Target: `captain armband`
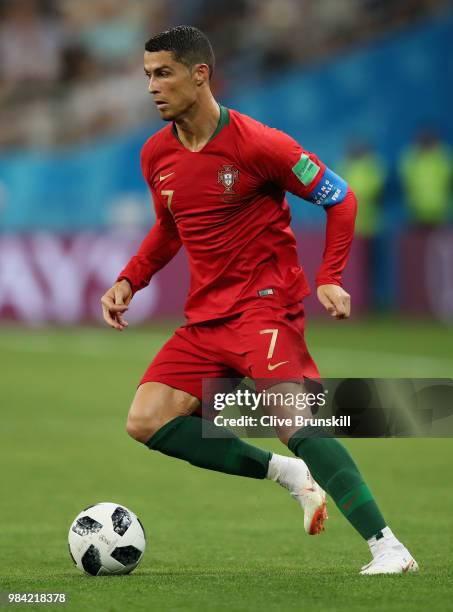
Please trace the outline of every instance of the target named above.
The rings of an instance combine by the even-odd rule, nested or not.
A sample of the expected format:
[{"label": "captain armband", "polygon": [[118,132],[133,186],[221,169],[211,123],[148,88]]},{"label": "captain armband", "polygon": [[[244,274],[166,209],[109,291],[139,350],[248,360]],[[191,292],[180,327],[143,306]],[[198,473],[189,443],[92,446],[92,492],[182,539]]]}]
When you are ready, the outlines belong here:
[{"label": "captain armband", "polygon": [[[341,202],[346,195],[348,188],[348,184],[342,178],[326,167],[320,179],[314,188],[303,198],[317,205],[324,206],[331,206]],[[304,186],[308,187],[318,175],[321,169],[308,155],[302,154],[300,159],[292,169],[293,172]]]}]

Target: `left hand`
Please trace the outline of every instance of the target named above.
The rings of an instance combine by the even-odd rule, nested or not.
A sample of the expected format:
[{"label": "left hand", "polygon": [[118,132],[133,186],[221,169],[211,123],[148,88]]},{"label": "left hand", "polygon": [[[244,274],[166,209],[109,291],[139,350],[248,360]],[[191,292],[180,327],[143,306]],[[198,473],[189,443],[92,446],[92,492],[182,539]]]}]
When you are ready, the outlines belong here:
[{"label": "left hand", "polygon": [[333,318],[338,319],[344,319],[349,318],[351,307],[351,299],[349,294],[340,286],[332,284],[327,284],[321,285],[317,288],[317,297],[321,303]]}]

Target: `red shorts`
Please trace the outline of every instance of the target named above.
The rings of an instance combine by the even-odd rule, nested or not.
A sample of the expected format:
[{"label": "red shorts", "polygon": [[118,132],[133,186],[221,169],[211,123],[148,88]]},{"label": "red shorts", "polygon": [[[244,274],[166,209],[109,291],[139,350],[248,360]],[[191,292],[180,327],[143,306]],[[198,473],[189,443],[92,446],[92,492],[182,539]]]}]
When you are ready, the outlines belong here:
[{"label": "red shorts", "polygon": [[141,379],[140,384],[147,382],[160,382],[184,391],[202,400],[202,378],[218,378],[287,379],[319,378],[319,372],[307,349],[304,337],[304,305],[300,302],[292,306],[282,309],[267,307],[251,309],[229,317],[178,328],[156,356]]}]

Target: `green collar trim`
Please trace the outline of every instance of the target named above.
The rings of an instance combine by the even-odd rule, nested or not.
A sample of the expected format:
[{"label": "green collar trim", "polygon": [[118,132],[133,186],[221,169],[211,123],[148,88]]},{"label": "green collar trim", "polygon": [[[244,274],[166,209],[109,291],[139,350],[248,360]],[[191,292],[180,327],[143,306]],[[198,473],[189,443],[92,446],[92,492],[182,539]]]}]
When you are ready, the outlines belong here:
[{"label": "green collar trim", "polygon": [[208,142],[209,142],[215,138],[223,128],[225,126],[229,124],[229,120],[230,118],[229,114],[229,110],[225,107],[219,104],[220,114],[218,124],[215,130],[211,136]]},{"label": "green collar trim", "polygon": [[[207,142],[211,142],[220,132],[225,126],[229,124],[230,116],[229,109],[219,104],[220,114],[217,126],[215,130]],[[179,142],[181,142],[179,138],[175,123],[172,123],[172,131],[174,135],[175,135]]]}]

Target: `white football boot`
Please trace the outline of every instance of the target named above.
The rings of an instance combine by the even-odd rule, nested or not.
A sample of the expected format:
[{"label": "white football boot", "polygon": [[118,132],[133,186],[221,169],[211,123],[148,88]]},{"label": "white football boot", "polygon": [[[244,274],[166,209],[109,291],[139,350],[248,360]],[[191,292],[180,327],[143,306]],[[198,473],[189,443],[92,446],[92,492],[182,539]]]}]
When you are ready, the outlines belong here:
[{"label": "white football boot", "polygon": [[314,481],[306,464],[300,459],[278,455],[274,453],[269,463],[267,478],[275,481],[288,490],[293,498],[298,501],[304,512],[304,527],[306,532],[311,535],[316,535],[320,533],[324,530],[324,524],[328,517],[327,512],[325,491]]},{"label": "white football boot", "polygon": [[419,567],[417,563],[410,553],[404,546],[393,534],[389,527],[385,527],[382,531],[383,537],[377,540],[373,537],[368,541],[373,558],[368,564],[362,567],[360,574],[365,575],[394,574],[413,572],[418,571]]}]

